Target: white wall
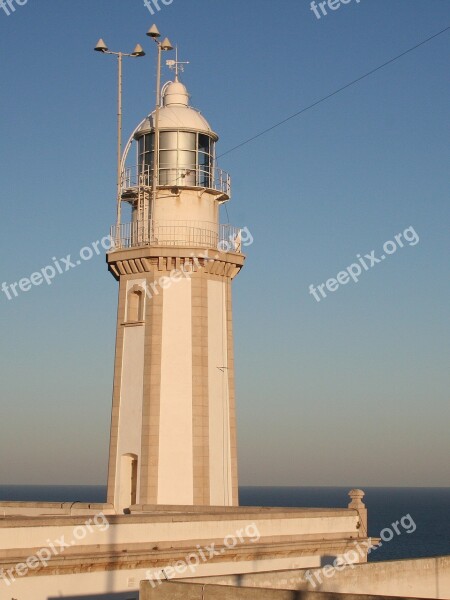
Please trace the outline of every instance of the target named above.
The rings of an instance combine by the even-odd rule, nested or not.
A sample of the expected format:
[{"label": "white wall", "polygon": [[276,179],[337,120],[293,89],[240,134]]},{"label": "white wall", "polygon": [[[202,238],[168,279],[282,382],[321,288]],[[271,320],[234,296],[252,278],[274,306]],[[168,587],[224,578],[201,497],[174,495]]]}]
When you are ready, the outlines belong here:
[{"label": "white wall", "polygon": [[[258,516],[248,513],[246,517],[229,515],[226,519],[199,520],[191,521],[187,515],[186,520],[173,521],[169,515],[166,519],[137,519],[137,522],[122,522],[118,524],[111,524],[107,530],[102,531],[96,526],[80,540],[76,539],[76,546],[94,545],[142,543],[199,540],[220,540],[250,524],[256,524],[261,537],[312,535],[322,538],[330,534],[342,534],[341,537],[348,537],[348,532],[357,532],[356,526],[359,519],[356,515],[340,516],[321,516],[313,519],[310,514],[304,517],[282,518]],[[16,526],[12,528],[0,528],[0,550],[48,547],[48,539],[55,540],[64,535],[66,540],[74,539],[74,531],[75,525],[63,524],[64,520],[74,523],[73,518],[62,517],[60,523],[52,525],[50,518],[47,526]],[[76,521],[81,526],[88,518],[76,517]]]},{"label": "white wall", "polygon": [[[208,583],[217,583],[225,585],[241,585],[246,587],[282,589],[359,594],[369,594],[423,598],[450,599],[450,556],[405,560],[376,562],[347,566],[342,572],[336,572],[328,578],[323,573],[322,569],[309,568],[308,570],[274,573],[248,574],[241,577],[215,577],[204,581]],[[308,582],[305,575],[312,572],[320,574],[321,583],[314,577],[315,586]]]},{"label": "white wall", "polygon": [[[450,599],[450,557],[426,559],[372,563],[357,566],[354,570],[349,570],[348,578],[353,580],[352,589],[347,593],[364,593],[413,596],[417,597]],[[9,587],[0,579],[0,598],[7,600],[14,598],[18,600],[39,600],[98,594],[125,592],[123,599],[137,599],[139,582],[152,574],[150,569],[136,569],[129,571],[115,571],[103,573],[84,573],[76,575],[30,577],[19,579]],[[253,587],[270,587],[280,589],[303,589],[298,587],[298,578],[300,571],[289,571],[302,563],[317,564],[318,557],[304,557],[299,559],[284,559],[276,561],[266,561],[235,563],[228,562],[200,565],[194,573],[189,572],[180,578],[184,580],[211,577],[203,581],[212,583],[217,582]],[[409,589],[402,587],[402,580],[406,582],[409,578]],[[234,574],[238,571],[245,574],[238,579]],[[275,569],[280,572],[266,572]],[[379,591],[382,584],[385,591]],[[359,570],[361,575],[354,574]]]},{"label": "white wall", "polygon": [[159,504],[193,504],[193,432],[192,385],[192,314],[191,279],[183,279],[165,289],[163,295],[162,345],[161,368],[160,413],[158,487],[158,496],[157,500]]}]

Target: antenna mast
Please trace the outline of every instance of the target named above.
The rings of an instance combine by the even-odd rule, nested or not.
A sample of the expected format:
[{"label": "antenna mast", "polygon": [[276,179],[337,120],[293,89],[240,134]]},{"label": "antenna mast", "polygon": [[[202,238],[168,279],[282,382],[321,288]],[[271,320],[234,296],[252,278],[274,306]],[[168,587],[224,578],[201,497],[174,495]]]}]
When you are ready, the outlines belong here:
[{"label": "antenna mast", "polygon": [[175,60],[168,60],[167,59],[166,64],[171,70],[175,71],[175,81],[178,82],[180,73],[184,72],[184,65],[190,64],[190,62],[188,61],[179,61],[178,58],[178,47],[177,45],[175,49],[176,55],[176,56]]}]

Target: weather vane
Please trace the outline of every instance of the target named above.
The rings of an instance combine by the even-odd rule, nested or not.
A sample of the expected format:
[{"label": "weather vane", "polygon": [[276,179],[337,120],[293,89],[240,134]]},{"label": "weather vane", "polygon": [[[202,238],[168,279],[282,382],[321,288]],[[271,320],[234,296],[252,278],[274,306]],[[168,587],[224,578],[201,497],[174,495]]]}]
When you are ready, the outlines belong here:
[{"label": "weather vane", "polygon": [[166,64],[169,68],[170,69],[175,71],[176,79],[178,79],[179,72],[180,73],[184,72],[184,65],[190,64],[189,61],[181,62],[183,61],[178,61],[178,46],[176,46],[176,56],[175,60],[168,60],[167,59]]}]

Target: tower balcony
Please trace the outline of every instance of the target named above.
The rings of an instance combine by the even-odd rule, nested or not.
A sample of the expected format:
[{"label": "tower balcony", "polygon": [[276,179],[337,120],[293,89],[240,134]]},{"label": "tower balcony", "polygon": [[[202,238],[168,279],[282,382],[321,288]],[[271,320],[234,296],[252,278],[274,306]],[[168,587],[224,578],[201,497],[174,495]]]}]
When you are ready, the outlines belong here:
[{"label": "tower balcony", "polygon": [[[189,167],[165,167],[161,164],[159,170],[159,175],[158,188],[182,188],[207,190],[222,196],[221,201],[229,200],[231,196],[231,178],[229,174],[220,168],[212,166],[204,165]],[[124,201],[132,201],[143,188],[151,189],[153,184],[153,170],[152,166],[146,164],[127,167],[122,174],[121,196]]]},{"label": "tower balcony", "polygon": [[215,249],[222,252],[242,253],[242,230],[229,224],[220,224],[202,221],[163,221],[159,220],[154,222],[151,220],[139,221],[112,226],[111,231],[111,237],[114,242],[114,250],[121,250],[146,246],[159,247],[173,247],[171,246]]}]

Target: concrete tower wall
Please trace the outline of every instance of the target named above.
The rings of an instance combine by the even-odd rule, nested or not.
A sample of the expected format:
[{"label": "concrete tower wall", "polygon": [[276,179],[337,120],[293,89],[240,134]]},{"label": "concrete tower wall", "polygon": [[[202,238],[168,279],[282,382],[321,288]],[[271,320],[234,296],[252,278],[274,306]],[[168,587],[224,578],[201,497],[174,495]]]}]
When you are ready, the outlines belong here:
[{"label": "concrete tower wall", "polygon": [[[231,281],[243,264],[243,255],[216,252],[211,259],[187,257],[194,249],[164,248],[137,248],[111,253],[107,259],[118,270],[120,285],[108,489],[108,501],[121,511],[133,504],[213,505],[228,506],[238,505],[236,432],[231,292]],[[137,460],[137,479],[135,493],[130,479],[132,460]],[[139,319],[133,311],[134,296],[142,293]],[[134,269],[142,266],[143,273],[126,273]]]},{"label": "concrete tower wall", "polygon": [[[117,245],[108,255],[109,269],[120,282],[108,486],[108,500],[119,513],[140,505],[217,506],[237,506],[238,497],[231,282],[244,264],[240,230],[219,222],[220,205],[229,200],[231,192],[230,176],[219,168],[215,160],[215,144],[218,138],[202,115],[190,106],[188,92],[177,76],[175,81],[164,86],[161,105],[132,134],[137,143],[138,164],[126,167],[122,173],[117,224],[114,235]],[[122,201],[131,205],[132,222],[122,223]]]},{"label": "concrete tower wall", "polygon": [[155,224],[176,221],[181,221],[204,222],[205,224],[218,224],[219,220],[219,206],[217,200],[217,196],[201,190],[184,190],[179,195],[171,193],[169,189],[163,189],[158,191],[158,196],[155,202],[154,209],[154,218]]}]

